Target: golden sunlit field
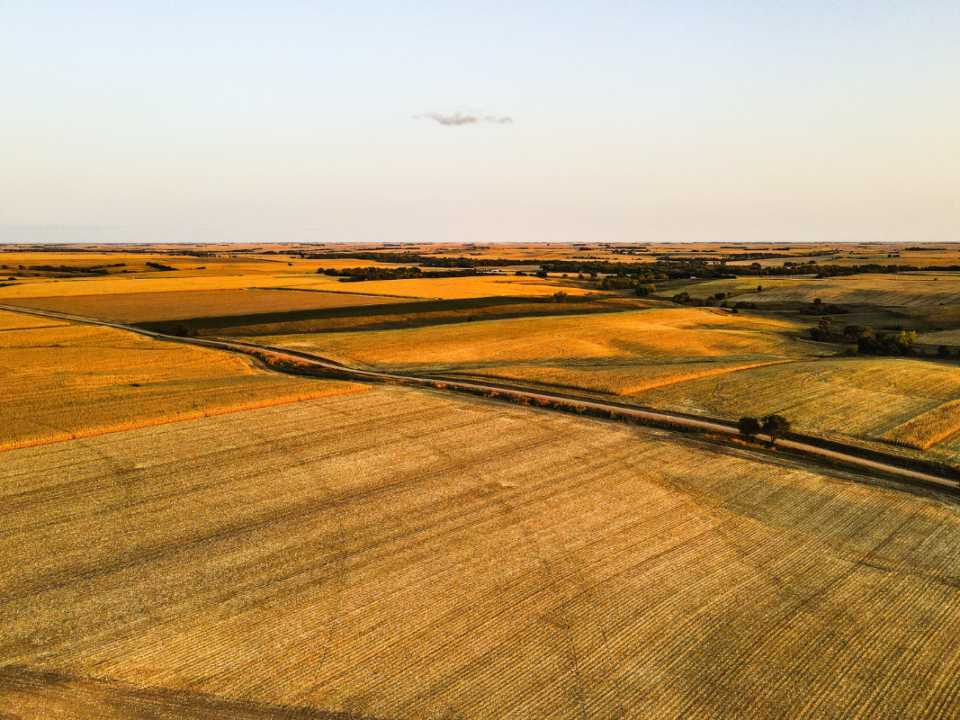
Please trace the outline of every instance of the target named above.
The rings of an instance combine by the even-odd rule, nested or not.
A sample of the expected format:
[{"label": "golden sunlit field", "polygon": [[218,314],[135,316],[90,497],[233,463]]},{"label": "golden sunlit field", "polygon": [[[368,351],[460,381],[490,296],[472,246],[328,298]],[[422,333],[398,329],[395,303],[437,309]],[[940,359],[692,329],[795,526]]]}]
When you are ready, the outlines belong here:
[{"label": "golden sunlit field", "polygon": [[0,450],[58,441],[191,418],[360,390],[366,386],[347,383],[284,377],[256,367],[251,359],[206,349],[152,340],[113,329],[76,325],[0,311],[0,369],[4,390],[0,400]]},{"label": "golden sunlit field", "polygon": [[797,328],[794,324],[779,320],[745,317],[696,308],[664,308],[593,315],[495,320],[479,323],[383,331],[256,337],[260,343],[314,351],[339,360],[398,368],[411,369],[425,366],[464,369],[524,361],[535,363],[627,360],[643,364],[655,360],[666,363],[708,359],[728,362],[734,359],[756,362],[814,355],[818,348],[780,334]]},{"label": "golden sunlit field", "polygon": [[[532,388],[710,421],[781,414],[799,437],[940,472],[960,468],[960,280],[949,270],[849,275],[731,275],[735,266],[777,270],[786,262],[953,264],[960,245],[922,252],[894,245],[842,246],[599,245],[336,245],[95,247],[83,253],[27,247],[0,254],[0,304],[109,320],[111,328],[0,309],[0,676],[0,719],[317,718],[332,720],[702,718],[953,718],[960,698],[960,503],[953,491],[905,486],[891,476],[736,441],[706,439],[504,402],[504,386]],[[394,384],[323,379],[290,372],[345,373],[255,361],[249,356],[192,344],[194,334],[311,353],[350,367],[478,381],[484,398]],[[906,355],[879,343],[886,333],[919,333]],[[373,279],[347,282],[317,269],[374,268]],[[187,336],[179,343],[128,332],[130,325]],[[463,276],[409,277],[397,269],[414,266]],[[607,262],[597,265],[539,271],[537,262]]]},{"label": "golden sunlit field", "polygon": [[[757,456],[654,432],[514,407],[497,407],[397,389],[384,389],[173,424],[5,453],[0,479],[5,533],[0,537],[2,664],[38,672],[29,691],[0,674],[0,711],[17,717],[22,708],[106,708],[115,718],[164,707],[168,717],[199,717],[211,700],[242,713],[272,707],[272,718],[307,707],[375,718],[480,717],[517,718],[951,718],[960,686],[960,572],[956,560],[960,518],[954,506]],[[94,695],[71,692],[72,679],[97,678]]]},{"label": "golden sunlit field", "polygon": [[38,298],[15,301],[20,306],[97,318],[116,322],[131,323],[187,319],[198,317],[223,316],[361,306],[388,303],[390,299],[366,295],[353,295],[344,293],[246,289],[242,290],[229,290],[138,293],[109,295],[105,294],[70,297]]}]

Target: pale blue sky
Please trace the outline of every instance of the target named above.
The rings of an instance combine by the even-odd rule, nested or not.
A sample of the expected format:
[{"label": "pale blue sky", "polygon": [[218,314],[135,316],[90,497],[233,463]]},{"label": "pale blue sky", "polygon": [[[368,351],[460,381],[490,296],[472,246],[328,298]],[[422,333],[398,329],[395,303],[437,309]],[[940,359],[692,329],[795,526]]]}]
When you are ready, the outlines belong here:
[{"label": "pale blue sky", "polygon": [[[731,241],[960,240],[960,2],[913,0],[646,2],[426,2],[292,2],[59,2],[0,0],[0,240],[219,241]],[[514,122],[443,126],[426,114],[510,117]]]}]

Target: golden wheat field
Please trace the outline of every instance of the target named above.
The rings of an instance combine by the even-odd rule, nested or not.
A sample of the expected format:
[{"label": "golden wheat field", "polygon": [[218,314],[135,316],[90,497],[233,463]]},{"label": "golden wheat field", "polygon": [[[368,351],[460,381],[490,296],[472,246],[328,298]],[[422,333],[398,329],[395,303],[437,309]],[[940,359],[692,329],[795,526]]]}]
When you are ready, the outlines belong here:
[{"label": "golden wheat field", "polygon": [[594,363],[627,359],[641,365],[654,360],[661,363],[710,359],[744,364],[811,356],[821,351],[817,346],[782,335],[798,326],[788,321],[740,316],[720,311],[677,307],[591,315],[506,319],[463,324],[379,331],[270,336],[251,338],[254,342],[307,350],[312,350],[341,361],[413,369],[424,367],[471,370],[528,362],[538,363],[590,361]]},{"label": "golden wheat field", "polygon": [[45,298],[18,300],[13,304],[38,309],[66,313],[128,323],[224,316],[372,305],[393,302],[389,299],[367,295],[326,292],[309,292],[282,290],[263,290],[250,288],[243,290],[222,290],[183,292],[163,292]]},{"label": "golden wheat field", "polygon": [[348,383],[286,377],[258,368],[251,359],[206,349],[148,339],[112,329],[70,324],[0,311],[0,374],[4,391],[0,396],[0,449],[47,443],[141,426],[361,390],[366,386]]},{"label": "golden wheat field", "polygon": [[107,708],[112,687],[129,702],[137,691],[166,692],[179,703],[257,703],[279,717],[301,707],[373,718],[771,718],[954,718],[960,690],[960,515],[954,504],[854,482],[852,478],[651,431],[515,407],[447,399],[425,393],[386,388],[3,453],[0,469],[0,509],[6,530],[0,537],[0,664],[36,673],[35,688],[0,696],[0,711],[8,715],[70,701],[56,691],[72,678],[95,678]]}]

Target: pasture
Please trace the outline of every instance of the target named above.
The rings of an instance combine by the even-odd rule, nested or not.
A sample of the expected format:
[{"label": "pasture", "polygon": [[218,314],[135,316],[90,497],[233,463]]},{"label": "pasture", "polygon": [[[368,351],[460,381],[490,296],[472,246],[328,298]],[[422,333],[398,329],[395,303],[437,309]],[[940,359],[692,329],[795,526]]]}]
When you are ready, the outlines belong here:
[{"label": "pasture", "polygon": [[116,714],[166,707],[165,717],[206,717],[198,709],[237,707],[236,716],[269,707],[261,717],[292,717],[297,710],[336,711],[369,718],[771,718],[952,718],[960,688],[960,561],[960,514],[952,503],[858,483],[841,473],[800,469],[784,458],[769,458],[651,431],[522,408],[446,399],[426,393],[386,388],[3,453],[0,469],[0,633],[0,666],[17,666],[36,680],[0,697],[5,716],[49,716],[81,700]]}]

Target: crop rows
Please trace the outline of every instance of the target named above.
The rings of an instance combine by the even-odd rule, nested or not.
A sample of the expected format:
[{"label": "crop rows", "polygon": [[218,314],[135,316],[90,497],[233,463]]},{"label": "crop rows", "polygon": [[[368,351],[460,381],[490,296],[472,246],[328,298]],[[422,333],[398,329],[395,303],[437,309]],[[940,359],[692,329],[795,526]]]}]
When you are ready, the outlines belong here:
[{"label": "crop rows", "polygon": [[0,626],[0,662],[139,685],[187,690],[225,699],[346,711],[373,717],[632,718],[951,717],[959,692],[960,517],[953,506],[813,472],[649,430],[396,388],[381,389],[5,453],[0,479]]},{"label": "crop rows", "polygon": [[[5,391],[0,397],[0,451],[234,411],[352,391],[365,387],[352,383],[283,377],[257,367],[251,359],[206,349],[155,341],[113,329],[50,322],[49,326],[0,331],[0,367]],[[5,323],[11,315],[44,324],[44,319],[0,313]]]}]

